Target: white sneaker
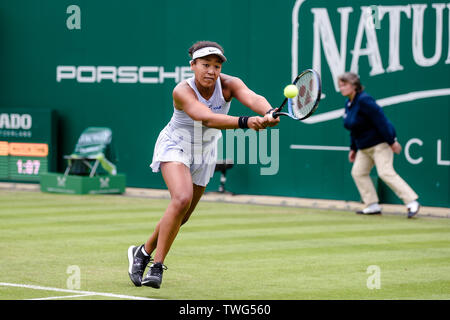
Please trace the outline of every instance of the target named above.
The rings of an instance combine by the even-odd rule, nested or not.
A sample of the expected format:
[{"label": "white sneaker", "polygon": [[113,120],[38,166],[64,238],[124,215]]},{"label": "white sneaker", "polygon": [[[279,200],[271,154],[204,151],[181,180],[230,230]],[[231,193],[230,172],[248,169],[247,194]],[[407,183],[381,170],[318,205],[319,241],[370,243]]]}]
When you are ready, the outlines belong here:
[{"label": "white sneaker", "polygon": [[378,203],[373,203],[375,204],[372,204],[362,210],[357,211],[356,213],[358,214],[371,215],[381,214],[381,208]]}]

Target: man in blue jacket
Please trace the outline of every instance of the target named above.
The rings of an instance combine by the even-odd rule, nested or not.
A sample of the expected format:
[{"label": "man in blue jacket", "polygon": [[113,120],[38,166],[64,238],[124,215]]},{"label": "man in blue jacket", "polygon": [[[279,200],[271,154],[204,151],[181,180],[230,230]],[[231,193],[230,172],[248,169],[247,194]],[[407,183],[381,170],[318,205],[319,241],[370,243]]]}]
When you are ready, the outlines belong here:
[{"label": "man in blue jacket", "polygon": [[358,75],[348,72],[338,78],[339,87],[342,95],[347,97],[344,118],[344,127],[350,131],[351,145],[349,155],[349,161],[354,163],[351,173],[366,208],[356,213],[363,214],[381,214],[381,209],[376,191],[369,174],[375,164],[378,175],[395,193],[407,205],[408,218],[412,218],[418,213],[420,206],[417,201],[418,196],[412,189],[395,171],[393,167],[393,152],[399,154],[402,149],[397,140],[395,128],[385,115],[382,109],[371,96],[364,91]]}]

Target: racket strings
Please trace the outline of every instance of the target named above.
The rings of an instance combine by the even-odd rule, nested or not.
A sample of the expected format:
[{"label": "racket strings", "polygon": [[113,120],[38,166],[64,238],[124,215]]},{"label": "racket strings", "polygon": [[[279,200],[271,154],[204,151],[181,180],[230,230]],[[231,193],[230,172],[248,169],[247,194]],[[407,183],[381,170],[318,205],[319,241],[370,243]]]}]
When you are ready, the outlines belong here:
[{"label": "racket strings", "polygon": [[311,110],[315,109],[316,102],[320,88],[318,81],[312,72],[307,72],[299,78],[296,84],[298,91],[298,95],[292,99],[292,111],[297,118],[301,119],[305,117],[310,114]]}]

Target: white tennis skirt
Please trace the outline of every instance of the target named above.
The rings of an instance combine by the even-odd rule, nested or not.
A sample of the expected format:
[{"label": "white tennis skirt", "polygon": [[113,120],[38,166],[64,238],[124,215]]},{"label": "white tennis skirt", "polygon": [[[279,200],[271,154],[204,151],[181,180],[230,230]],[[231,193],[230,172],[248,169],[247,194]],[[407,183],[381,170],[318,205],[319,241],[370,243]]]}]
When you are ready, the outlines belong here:
[{"label": "white tennis skirt", "polygon": [[214,173],[217,160],[217,142],[221,134],[207,142],[199,143],[192,143],[190,138],[177,133],[171,127],[169,123],[160,133],[156,142],[154,150],[152,162],[150,166],[153,172],[159,172],[161,162],[180,162],[187,166],[190,170],[192,177],[193,183],[200,186],[206,187]]}]

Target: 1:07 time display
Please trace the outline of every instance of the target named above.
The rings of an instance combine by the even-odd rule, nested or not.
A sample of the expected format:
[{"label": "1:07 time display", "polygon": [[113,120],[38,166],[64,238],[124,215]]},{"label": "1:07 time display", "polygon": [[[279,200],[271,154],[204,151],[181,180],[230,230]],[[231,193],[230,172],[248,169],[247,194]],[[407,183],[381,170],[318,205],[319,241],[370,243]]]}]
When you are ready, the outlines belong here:
[{"label": "1:07 time display", "polygon": [[0,141],[0,180],[8,179],[6,180],[33,181],[39,181],[42,173],[48,173],[48,156],[49,146],[45,143],[30,143],[18,142]]},{"label": "1:07 time display", "polygon": [[32,160],[30,159],[26,160],[18,159],[16,163],[17,169],[17,173],[19,174],[34,175],[38,175],[41,164],[40,160]]}]

